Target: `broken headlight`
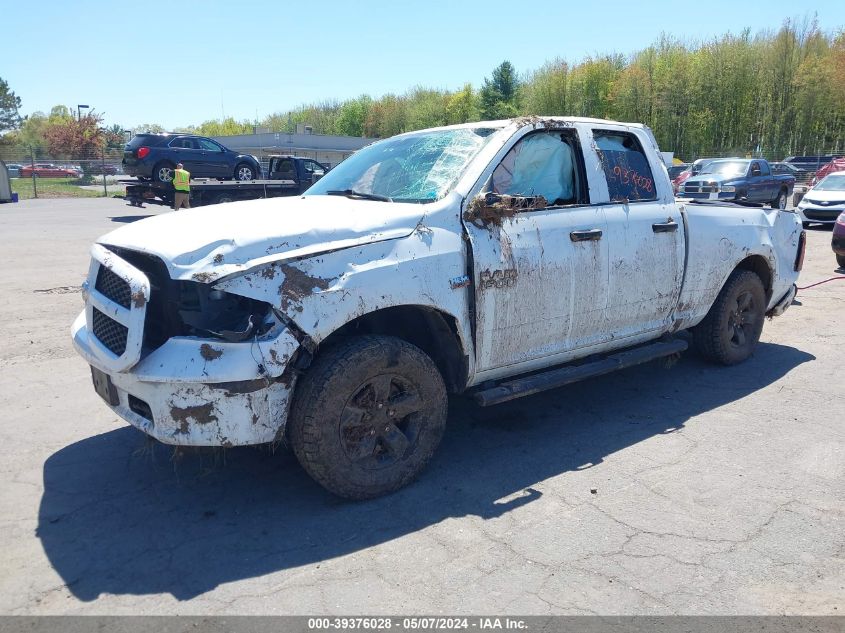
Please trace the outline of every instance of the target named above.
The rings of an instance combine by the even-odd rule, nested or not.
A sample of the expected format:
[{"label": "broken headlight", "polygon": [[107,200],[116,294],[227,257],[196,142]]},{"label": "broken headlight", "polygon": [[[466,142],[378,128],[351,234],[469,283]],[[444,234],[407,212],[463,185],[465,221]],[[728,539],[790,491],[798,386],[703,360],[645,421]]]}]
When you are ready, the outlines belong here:
[{"label": "broken headlight", "polygon": [[269,304],[216,289],[205,284],[189,282],[181,282],[177,302],[177,312],[189,335],[202,336],[211,336],[232,342],[236,342],[260,336],[268,332],[276,322]]}]

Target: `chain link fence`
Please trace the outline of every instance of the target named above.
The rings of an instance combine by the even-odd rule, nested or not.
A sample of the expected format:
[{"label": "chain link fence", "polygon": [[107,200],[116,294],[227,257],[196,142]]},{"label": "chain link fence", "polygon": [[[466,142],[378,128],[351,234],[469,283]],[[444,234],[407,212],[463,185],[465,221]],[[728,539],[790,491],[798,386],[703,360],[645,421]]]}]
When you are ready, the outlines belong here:
[{"label": "chain link fence", "polygon": [[[45,148],[22,145],[0,145],[0,158],[8,166],[14,190],[16,181],[20,189],[25,188],[20,179],[30,179],[26,194],[31,189],[31,194],[22,197],[39,197],[48,192],[47,182],[63,184],[62,192],[67,195],[75,195],[74,187],[82,188],[84,195],[98,195],[111,195],[124,191],[117,181],[127,177],[122,168],[123,147],[104,147],[96,150],[67,154],[50,154]],[[796,178],[796,190],[806,190],[810,185],[817,171],[828,163],[832,157],[845,156],[845,150],[834,148],[819,151],[815,155],[793,157],[769,155],[765,152],[735,152],[722,150],[704,151],[696,155],[673,156],[674,167],[670,169],[670,175],[673,179],[685,168],[697,160],[709,160],[733,158],[764,158],[772,165],[775,173],[789,174]],[[255,154],[261,164],[263,173],[268,173],[269,156],[289,153],[306,158],[311,158],[331,168],[351,154],[352,150],[323,150],[301,147],[265,147],[257,145],[238,149],[243,152]],[[40,194],[38,185],[39,181],[43,182]],[[672,148],[662,148],[668,154]]]},{"label": "chain link fence", "polygon": [[[65,154],[51,154],[39,147],[20,145],[0,145],[0,158],[6,165],[12,180],[12,189],[22,189],[25,197],[57,197],[57,192],[72,196],[77,193],[74,188],[81,188],[80,195],[94,196],[94,187],[100,186],[99,195],[108,196],[119,190],[115,183],[123,174],[121,162],[123,157],[123,147],[115,147]],[[39,181],[41,184],[39,196]]]}]

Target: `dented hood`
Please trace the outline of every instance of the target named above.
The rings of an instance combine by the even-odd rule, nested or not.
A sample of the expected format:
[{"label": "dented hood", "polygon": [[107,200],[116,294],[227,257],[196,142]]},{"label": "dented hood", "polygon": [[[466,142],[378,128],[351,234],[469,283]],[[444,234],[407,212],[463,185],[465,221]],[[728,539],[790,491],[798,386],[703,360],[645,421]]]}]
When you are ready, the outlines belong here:
[{"label": "dented hood", "polygon": [[107,234],[98,239],[99,244],[118,246],[155,255],[163,260],[172,278],[208,282],[270,262],[301,257],[410,235],[421,220],[425,211],[423,205],[349,199],[341,196],[308,196],[292,198],[276,198],[228,203],[162,214],[136,222]]}]

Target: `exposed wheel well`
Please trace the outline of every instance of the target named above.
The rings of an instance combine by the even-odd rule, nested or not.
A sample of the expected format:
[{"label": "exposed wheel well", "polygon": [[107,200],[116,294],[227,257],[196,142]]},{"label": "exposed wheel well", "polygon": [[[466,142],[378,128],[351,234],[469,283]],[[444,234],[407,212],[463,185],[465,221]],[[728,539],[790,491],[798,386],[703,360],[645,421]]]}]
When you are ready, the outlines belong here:
[{"label": "exposed wheel well", "polygon": [[452,316],[425,306],[412,305],[387,308],[368,313],[349,322],[334,332],[322,342],[321,346],[329,345],[343,337],[365,334],[377,334],[397,337],[417,346],[431,358],[439,370],[450,393],[460,393],[465,389],[468,377],[468,357],[465,353],[458,333],[456,320]]},{"label": "exposed wheel well", "polygon": [[748,270],[757,274],[763,283],[767,300],[771,300],[772,288],[772,271],[766,258],[760,255],[753,255],[748,257],[739,263],[736,268],[739,269]]}]

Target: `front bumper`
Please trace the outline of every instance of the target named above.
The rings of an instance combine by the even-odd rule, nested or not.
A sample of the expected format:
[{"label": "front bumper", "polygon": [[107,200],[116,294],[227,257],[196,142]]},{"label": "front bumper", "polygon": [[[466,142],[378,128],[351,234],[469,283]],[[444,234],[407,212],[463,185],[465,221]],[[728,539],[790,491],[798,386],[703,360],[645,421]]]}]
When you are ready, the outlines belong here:
[{"label": "front bumper", "polygon": [[792,285],[784,297],[773,306],[765,315],[769,317],[781,316],[791,305],[797,293],[797,286],[793,283]]},{"label": "front bumper", "polygon": [[145,433],[166,444],[189,446],[227,446],[260,444],[274,441],[283,435],[295,377],[292,372],[285,373],[286,366],[300,344],[287,329],[270,341],[233,343],[185,337],[173,338],[128,370],[115,371],[104,364],[82,312],[71,327],[74,347],[91,366],[106,375],[112,386],[112,402],[106,402],[116,414]]},{"label": "front bumper", "polygon": [[833,224],[841,213],[845,210],[845,206],[841,205],[830,205],[826,206],[809,203],[804,198],[796,208],[801,218],[802,222]]}]

